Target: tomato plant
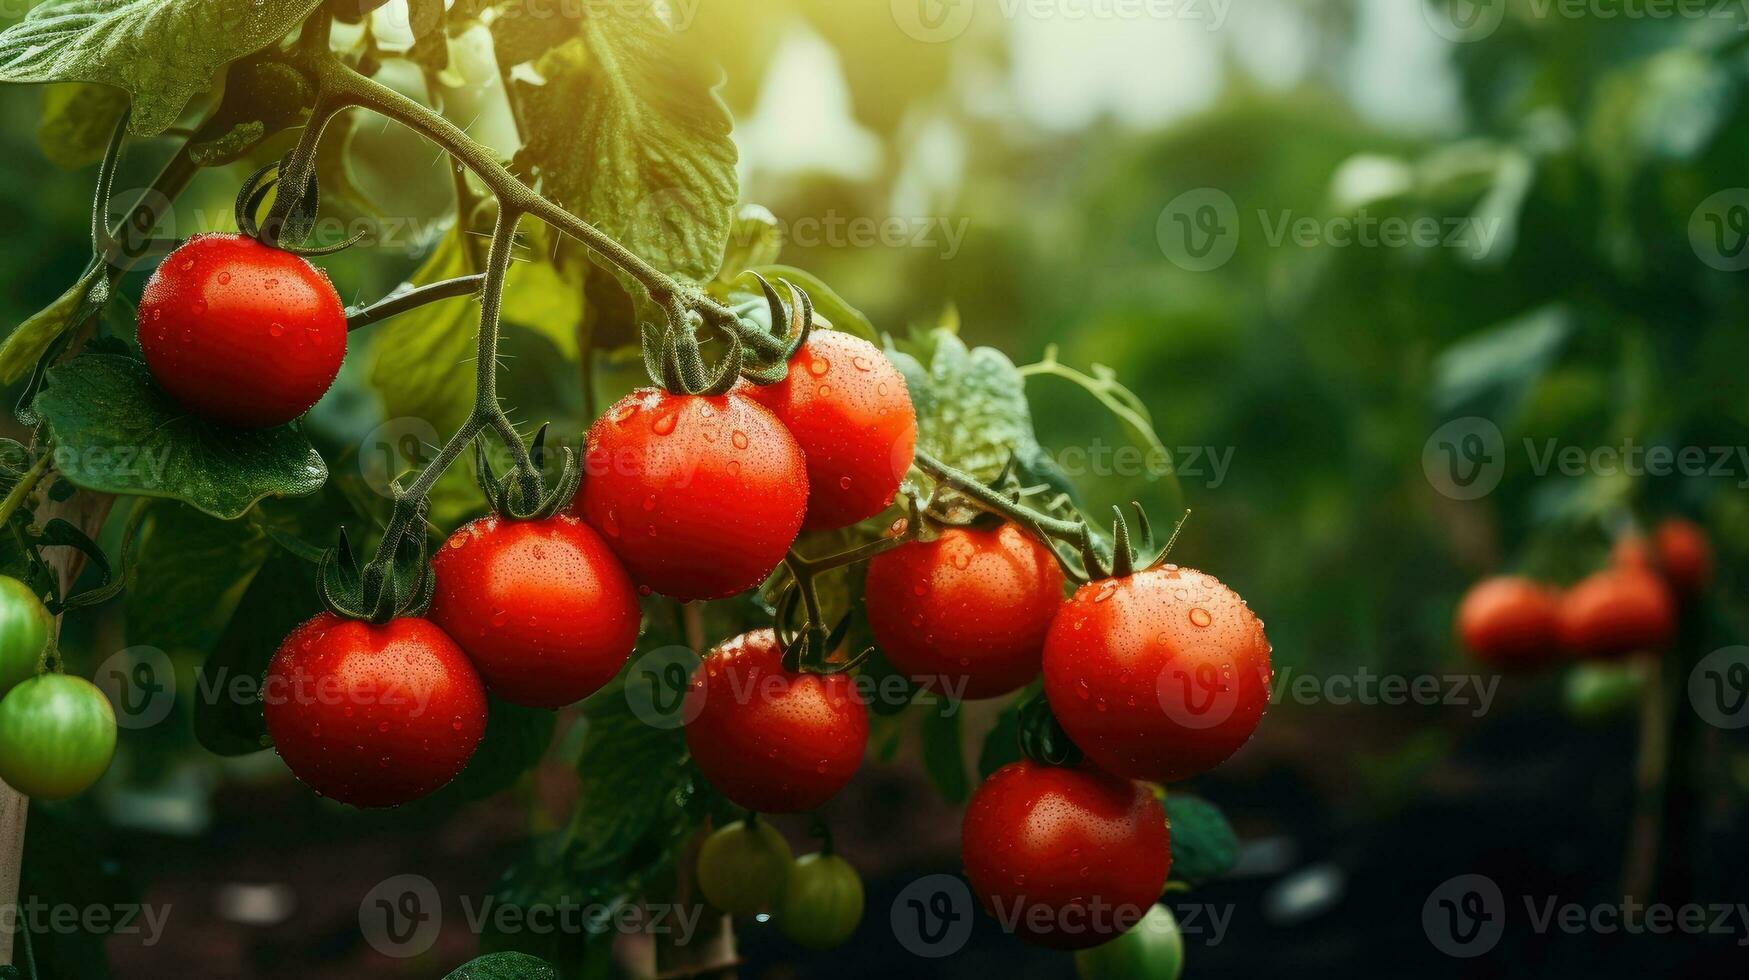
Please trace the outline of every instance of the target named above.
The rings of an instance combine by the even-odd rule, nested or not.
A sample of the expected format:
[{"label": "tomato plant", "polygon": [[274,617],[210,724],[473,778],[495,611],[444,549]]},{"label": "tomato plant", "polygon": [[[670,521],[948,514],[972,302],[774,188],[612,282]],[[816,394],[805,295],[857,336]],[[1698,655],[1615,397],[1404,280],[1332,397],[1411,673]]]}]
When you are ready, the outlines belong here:
[{"label": "tomato plant", "polygon": [[401,618],[380,626],[323,613],[291,632],[275,654],[264,679],[263,698],[266,726],[287,766],[317,793],[362,807],[395,806],[426,795],[453,779],[468,762],[484,733],[487,699],[477,672],[454,641],[425,619]]},{"label": "tomato plant", "polygon": [[876,640],[894,666],[917,682],[966,699],[991,698],[1016,691],[1039,675],[1047,629],[1063,600],[1064,576],[1049,548],[1010,523],[991,527],[949,528],[933,541],[909,543],[871,559],[865,590],[870,625]]},{"label": "tomato plant", "polygon": [[810,810],[823,804],[843,788],[860,767],[868,736],[868,710],[847,674],[799,673],[787,668],[774,630],[762,630],[736,636],[705,655],[687,692],[686,743],[705,778],[735,804],[759,812],[783,813]]},{"label": "tomato plant", "polygon": [[506,521],[494,515],[478,519],[455,531],[431,559],[436,587],[429,615],[432,622],[463,648],[493,694],[518,705],[552,708],[574,703],[602,688],[621,670],[636,641],[641,617],[633,584],[600,537],[577,517],[561,515],[535,521]]},{"label": "tomato plant", "polygon": [[[500,3],[211,1],[168,19],[129,5],[49,0],[0,34],[0,78],[17,80],[29,60],[92,116],[55,122],[95,168],[88,261],[62,295],[0,345],[0,382],[18,385],[19,440],[0,440],[0,753],[0,779],[32,796],[74,796],[106,772],[118,729],[176,721],[211,754],[244,757],[272,748],[291,777],[266,793],[317,795],[358,808],[416,807],[370,820],[417,823],[477,801],[535,806],[540,817],[481,825],[553,828],[506,869],[497,898],[514,911],[554,907],[580,887],[603,909],[673,907],[769,917],[794,946],[828,950],[857,935],[866,902],[861,875],[833,846],[834,802],[872,755],[887,763],[916,729],[927,775],[957,805],[971,793],[970,725],[988,725],[963,841],[967,871],[992,912],[1012,896],[1053,920],[1011,930],[1048,945],[1078,947],[1118,935],[1157,899],[1173,859],[1164,809],[1144,779],[1180,778],[1225,760],[1257,726],[1270,661],[1260,622],[1213,577],[1142,559],[1125,518],[1096,527],[1033,425],[1027,377],[1066,377],[1112,412],[1139,449],[1161,446],[1145,405],[1101,365],[1083,375],[1046,346],[1036,365],[963,341],[955,313],[902,334],[884,331],[815,273],[779,263],[785,236],[774,214],[744,202],[717,70],[682,46],[682,27],[657,9],[567,11],[535,30]],[[600,972],[606,929],[572,944],[515,933],[458,975],[553,976]],[[1241,696],[1229,719],[1204,727],[1153,678],[1169,665],[1207,667]],[[708,975],[735,953],[719,914],[692,936],[657,940],[664,975]],[[1206,843],[1191,870],[1218,875],[1237,849],[1218,810],[1191,803],[1180,840]],[[379,138],[433,146],[432,182],[405,168],[372,174]],[[770,816],[806,812],[823,847],[797,860]],[[129,778],[164,772],[152,738],[122,743]],[[492,119],[461,119],[470,78],[496,85]],[[1095,689],[1132,727],[1104,728],[1076,696]],[[388,219],[435,206],[411,235],[416,269]],[[376,897],[359,904],[365,944],[384,952],[366,917],[407,904]],[[110,41],[119,36],[162,56],[143,74]],[[216,188],[236,204],[214,222],[199,199]],[[149,156],[162,168],[136,185],[131,171]],[[1011,700],[964,713],[960,700]]]},{"label": "tomato plant", "polygon": [[50,673],[21,682],[0,699],[0,780],[27,796],[45,799],[59,799],[79,794],[96,782],[107,770],[115,750],[118,726],[109,701],[97,687],[82,678]]},{"label": "tomato plant", "polygon": [[167,256],[146,285],[139,306],[139,345],[154,378],[178,401],[197,414],[224,424],[251,427],[277,426],[304,414],[330,388],[347,350],[347,324],[341,302],[326,276],[304,259],[241,235],[205,235],[196,237]]},{"label": "tomato plant", "polygon": [[967,875],[982,904],[1006,929],[1031,941],[1056,948],[1081,949],[1105,942],[1133,927],[1152,908],[1166,882],[1171,862],[1168,827],[1161,805],[1146,785],[1089,768],[1063,768],[1022,760],[995,773],[980,787],[967,806],[962,831],[962,847]]},{"label": "tomato plant", "polygon": [[773,908],[783,894],[793,861],[791,849],[781,833],[766,821],[751,819],[731,823],[719,828],[706,837],[700,849],[697,862],[698,884],[705,899],[718,909],[734,915],[753,915]]},{"label": "tomato plant", "polygon": [[0,576],[0,695],[37,674],[50,639],[54,620],[41,601],[23,581],[7,576]]}]

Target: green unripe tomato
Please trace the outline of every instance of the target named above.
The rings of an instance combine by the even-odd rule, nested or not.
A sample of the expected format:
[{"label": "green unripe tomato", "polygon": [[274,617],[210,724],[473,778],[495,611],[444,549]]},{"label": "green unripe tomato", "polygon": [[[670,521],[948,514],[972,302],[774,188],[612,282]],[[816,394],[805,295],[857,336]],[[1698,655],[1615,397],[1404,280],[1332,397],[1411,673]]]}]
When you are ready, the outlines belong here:
[{"label": "green unripe tomato", "polygon": [[26,584],[12,577],[0,576],[0,695],[37,674],[41,658],[48,645],[53,626],[53,618],[44,605]]},{"label": "green unripe tomato", "polygon": [[817,950],[831,949],[841,945],[853,935],[861,921],[864,904],[864,892],[860,877],[853,867],[841,857],[819,853],[803,856],[792,865],[776,919],[781,931],[794,942],[804,947]]},{"label": "green unripe tomato", "polygon": [[1182,936],[1173,913],[1164,905],[1155,905],[1142,920],[1127,932],[1105,944],[1078,952],[1075,957],[1079,980],[1178,980],[1182,972],[1184,956]]},{"label": "green unripe tomato", "polygon": [[26,680],[0,699],[0,780],[26,796],[42,799],[61,799],[82,793],[106,772],[116,747],[117,725],[109,700],[95,685],[82,678],[58,674],[44,674]]},{"label": "green unripe tomato", "polygon": [[792,863],[792,852],[785,838],[766,821],[756,820],[750,827],[744,820],[728,824],[712,833],[701,847],[697,864],[699,888],[710,905],[734,915],[752,915],[773,908],[782,892]]},{"label": "green unripe tomato", "polygon": [[1644,664],[1638,661],[1620,662],[1589,662],[1575,665],[1563,679],[1563,705],[1568,715],[1581,722],[1602,722],[1626,713],[1638,702],[1644,681]]}]

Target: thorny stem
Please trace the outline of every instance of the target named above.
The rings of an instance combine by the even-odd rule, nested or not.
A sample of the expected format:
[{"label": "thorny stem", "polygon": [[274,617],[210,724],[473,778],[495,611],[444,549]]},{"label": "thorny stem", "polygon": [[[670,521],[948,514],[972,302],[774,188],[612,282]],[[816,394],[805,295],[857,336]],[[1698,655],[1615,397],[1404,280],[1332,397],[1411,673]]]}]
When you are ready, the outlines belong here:
[{"label": "thorny stem", "polygon": [[313,175],[316,163],[316,151],[321,137],[326,127],[344,106],[331,100],[324,95],[319,95],[297,143],[278,177],[278,190],[265,222],[260,226],[264,244],[275,245],[291,210],[303,195],[303,190]]},{"label": "thorny stem", "polygon": [[432,302],[448,298],[479,294],[487,277],[482,273],[476,273],[424,285],[385,298],[372,305],[351,310],[347,315],[348,330],[353,331],[396,316]]},{"label": "thorny stem", "polygon": [[52,454],[45,451],[41,457],[22,475],[19,481],[0,503],[0,526],[4,526],[29,497],[49,470]]},{"label": "thorny stem", "polygon": [[935,458],[921,448],[915,451],[915,463],[933,478],[967,497],[979,508],[1006,518],[1023,527],[1035,527],[1049,537],[1078,545],[1085,540],[1088,531],[1083,523],[1059,519],[1028,508],[980,482],[974,477]]},{"label": "thorny stem", "polygon": [[308,59],[320,93],[319,104],[363,107],[409,127],[441,147],[482,181],[498,200],[502,209],[531,215],[589,247],[596,254],[637,281],[655,303],[677,313],[696,312],[708,322],[723,329],[745,331],[753,329],[742,325],[734,311],[656,268],[599,229],[546,198],[511,173],[490,150],[468,137],[461,128],[426,106],[355,71],[327,51]]}]

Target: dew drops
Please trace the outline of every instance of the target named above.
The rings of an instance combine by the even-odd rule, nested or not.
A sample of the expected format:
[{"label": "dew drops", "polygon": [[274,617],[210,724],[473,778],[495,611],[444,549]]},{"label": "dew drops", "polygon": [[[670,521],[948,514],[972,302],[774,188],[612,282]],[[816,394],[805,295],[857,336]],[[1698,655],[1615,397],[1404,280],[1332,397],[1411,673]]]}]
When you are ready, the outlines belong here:
[{"label": "dew drops", "polygon": [[750,441],[746,433],[740,430],[735,430],[732,435],[732,442],[735,448],[744,450],[748,448]]},{"label": "dew drops", "polygon": [[182,261],[180,266],[183,271],[189,271],[193,269],[195,265],[194,259],[190,258],[184,258]]},{"label": "dew drops", "polygon": [[217,282],[222,285],[225,285],[230,283],[232,277],[229,272],[221,272],[217,277]]},{"label": "dew drops", "polygon": [[276,337],[282,336],[284,332],[284,325],[278,322],[272,322],[269,327],[269,332],[271,336]]},{"label": "dew drops", "polygon": [[827,385],[821,385],[818,389],[818,396],[823,399],[831,397],[831,387]]},{"label": "dew drops", "polygon": [[1194,626],[1201,628],[1207,628],[1212,622],[1212,617],[1208,610],[1198,607],[1192,609],[1189,614],[1189,619]]},{"label": "dew drops", "polygon": [[671,413],[658,417],[652,424],[652,431],[659,436],[665,436],[670,434],[674,431],[677,424],[677,414]]},{"label": "dew drops", "polygon": [[839,478],[838,485],[841,490],[849,490],[852,485],[852,479],[848,476]]},{"label": "dew drops", "polygon": [[830,363],[825,357],[815,357],[808,363],[808,369],[811,374],[817,377],[825,376],[830,371]]},{"label": "dew drops", "polygon": [[646,512],[650,512],[654,511],[657,505],[657,499],[655,495],[651,494],[646,497],[642,503],[642,509]]}]

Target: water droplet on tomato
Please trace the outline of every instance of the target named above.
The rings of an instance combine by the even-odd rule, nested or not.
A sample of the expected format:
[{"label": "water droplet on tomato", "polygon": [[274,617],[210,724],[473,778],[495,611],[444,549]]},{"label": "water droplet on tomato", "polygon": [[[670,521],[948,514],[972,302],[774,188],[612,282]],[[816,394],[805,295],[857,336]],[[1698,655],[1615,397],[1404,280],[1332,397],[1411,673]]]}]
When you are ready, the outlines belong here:
[{"label": "water droplet on tomato", "polygon": [[272,322],[269,327],[269,332],[271,336],[276,337],[282,336],[284,332],[284,328],[282,324],[277,322]]},{"label": "water droplet on tomato", "polygon": [[1189,618],[1192,624],[1200,628],[1207,628],[1212,622],[1212,617],[1208,610],[1198,607],[1192,609],[1189,614]]},{"label": "water droplet on tomato", "polygon": [[744,450],[748,448],[750,441],[746,433],[740,430],[735,430],[732,435],[732,442],[735,448]]},{"label": "water droplet on tomato", "polygon": [[674,412],[658,417],[652,424],[652,431],[659,436],[665,436],[673,432],[677,424],[677,416]]},{"label": "water droplet on tomato", "polygon": [[848,476],[844,476],[839,479],[838,484],[841,490],[849,490],[852,485],[852,479]]},{"label": "water droplet on tomato", "polygon": [[809,361],[808,368],[810,373],[817,377],[824,376],[829,372],[830,364],[826,358],[822,357],[815,357]]}]

